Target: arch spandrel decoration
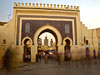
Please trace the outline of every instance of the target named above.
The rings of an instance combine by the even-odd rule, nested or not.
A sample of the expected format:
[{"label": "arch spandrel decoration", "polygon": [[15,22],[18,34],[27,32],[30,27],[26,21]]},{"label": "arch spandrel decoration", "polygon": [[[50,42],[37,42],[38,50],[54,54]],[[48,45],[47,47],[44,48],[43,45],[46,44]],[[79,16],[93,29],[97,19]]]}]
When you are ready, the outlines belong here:
[{"label": "arch spandrel decoration", "polygon": [[72,39],[70,37],[66,37],[65,39],[64,37],[63,44],[64,45],[67,43],[64,41],[68,39],[70,42],[70,46],[72,46]]},{"label": "arch spandrel decoration", "polygon": [[54,27],[50,25],[46,25],[44,26],[39,28],[36,32],[33,38],[34,41],[34,45],[37,46],[38,44],[37,43],[37,39],[40,33],[45,30],[48,29],[52,31],[56,34],[58,41],[57,46],[61,45],[62,41],[62,37],[59,31]]}]

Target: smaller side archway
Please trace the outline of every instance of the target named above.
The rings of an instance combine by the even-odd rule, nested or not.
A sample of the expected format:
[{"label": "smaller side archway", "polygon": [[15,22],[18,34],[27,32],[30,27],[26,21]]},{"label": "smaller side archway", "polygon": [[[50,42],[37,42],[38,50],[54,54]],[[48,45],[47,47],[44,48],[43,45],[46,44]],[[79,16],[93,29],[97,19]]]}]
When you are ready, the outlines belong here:
[{"label": "smaller side archway", "polygon": [[32,46],[32,42],[33,42],[31,38],[27,36],[28,37],[24,37],[22,41],[22,46],[25,46],[25,42],[26,38],[28,40],[30,40],[30,46]]},{"label": "smaller side archway", "polygon": [[63,43],[64,47],[66,45],[66,41],[64,41],[68,39],[70,42],[70,46],[72,46],[72,39],[70,37],[66,37],[65,39],[64,37]]},{"label": "smaller side archway", "polygon": [[72,40],[68,37],[67,37],[63,40],[64,50],[64,60],[66,61],[71,60],[71,52]]},{"label": "smaller side archway", "polygon": [[31,60],[31,51],[32,41],[30,37],[26,37],[22,40],[23,50],[24,50],[23,53],[23,61],[26,62],[30,62]]}]

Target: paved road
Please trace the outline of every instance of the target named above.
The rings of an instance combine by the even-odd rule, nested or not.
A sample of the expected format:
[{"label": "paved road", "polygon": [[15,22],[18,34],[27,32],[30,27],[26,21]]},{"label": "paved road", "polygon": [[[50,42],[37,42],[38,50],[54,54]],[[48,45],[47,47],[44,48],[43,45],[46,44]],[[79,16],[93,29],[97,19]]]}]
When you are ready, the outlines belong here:
[{"label": "paved road", "polygon": [[71,62],[73,61],[69,62],[63,62],[60,64],[56,63],[58,62],[53,62],[51,61],[46,64],[44,62],[34,63],[27,63],[21,64],[21,66],[16,69],[15,69],[10,72],[8,72],[4,70],[0,70],[0,75],[100,75],[100,61],[96,60],[92,60],[88,62],[84,61],[79,62],[81,61],[77,61]]}]

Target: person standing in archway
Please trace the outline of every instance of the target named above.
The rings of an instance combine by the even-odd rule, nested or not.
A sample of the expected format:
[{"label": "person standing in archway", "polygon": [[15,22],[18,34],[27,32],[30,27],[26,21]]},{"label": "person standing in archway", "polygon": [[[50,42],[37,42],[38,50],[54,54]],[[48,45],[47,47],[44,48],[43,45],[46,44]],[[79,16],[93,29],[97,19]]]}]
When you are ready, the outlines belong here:
[{"label": "person standing in archway", "polygon": [[31,48],[30,47],[26,49],[28,50],[27,53],[27,61],[30,62],[31,60]]}]

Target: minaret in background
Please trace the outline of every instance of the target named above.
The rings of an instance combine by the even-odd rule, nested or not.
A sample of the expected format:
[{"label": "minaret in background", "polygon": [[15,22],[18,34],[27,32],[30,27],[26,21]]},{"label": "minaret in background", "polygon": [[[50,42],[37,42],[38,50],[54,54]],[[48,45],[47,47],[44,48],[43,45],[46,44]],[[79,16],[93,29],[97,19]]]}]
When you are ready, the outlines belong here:
[{"label": "minaret in background", "polygon": [[44,45],[47,46],[48,46],[48,42],[47,35],[44,40]]},{"label": "minaret in background", "polygon": [[50,45],[52,48],[53,46],[53,40],[51,38]]}]

